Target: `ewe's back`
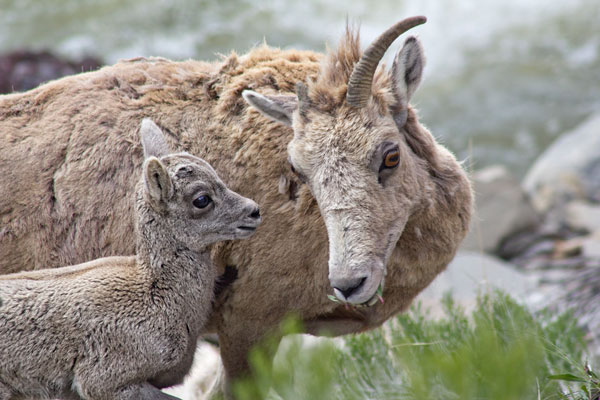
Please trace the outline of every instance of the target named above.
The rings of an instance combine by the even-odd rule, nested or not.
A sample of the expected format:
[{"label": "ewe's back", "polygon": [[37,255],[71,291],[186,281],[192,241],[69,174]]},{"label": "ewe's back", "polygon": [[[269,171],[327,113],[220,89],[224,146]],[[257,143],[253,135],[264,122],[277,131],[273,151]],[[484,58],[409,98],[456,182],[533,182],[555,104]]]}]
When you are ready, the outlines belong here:
[{"label": "ewe's back", "polygon": [[[170,146],[175,150],[185,150],[202,157],[215,166],[222,178],[238,190],[262,203],[266,194],[259,185],[248,183],[259,175],[272,176],[276,184],[283,171],[273,169],[273,165],[284,162],[289,130],[272,124],[257,129],[257,121],[241,119],[248,117],[241,92],[249,87],[292,91],[296,82],[316,74],[319,56],[312,52],[282,51],[264,46],[255,49],[243,57],[232,55],[222,62],[212,64],[194,61],[174,62],[159,59],[120,63],[100,70],[61,79],[25,93],[0,96],[0,194],[0,272],[5,273],[80,263],[103,256],[134,254],[131,192],[143,158],[138,142],[138,124],[142,118],[150,116],[164,129]],[[258,157],[252,154],[258,147],[267,150]],[[263,135],[264,139],[255,143],[254,135]],[[257,163],[248,169],[249,162]]]},{"label": "ewe's back", "polygon": [[[135,186],[142,160],[138,136],[138,125],[143,116],[151,112],[154,90],[167,97],[181,89],[176,88],[185,75],[194,73],[201,77],[209,66],[193,62],[176,64],[158,61],[153,62],[123,63],[94,72],[64,78],[23,94],[14,94],[0,97],[0,158],[3,162],[0,171],[0,270],[4,273],[79,263],[102,256],[132,254],[134,250],[133,232],[133,190],[123,191]],[[177,106],[175,101],[170,105],[163,105],[167,109]]]}]

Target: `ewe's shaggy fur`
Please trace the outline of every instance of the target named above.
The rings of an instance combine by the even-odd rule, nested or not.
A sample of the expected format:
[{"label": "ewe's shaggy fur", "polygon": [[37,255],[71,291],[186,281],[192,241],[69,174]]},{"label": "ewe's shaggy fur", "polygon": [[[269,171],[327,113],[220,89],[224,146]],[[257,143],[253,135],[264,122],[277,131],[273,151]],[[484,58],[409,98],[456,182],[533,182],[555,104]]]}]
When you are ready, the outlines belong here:
[{"label": "ewe's shaggy fur", "polygon": [[[142,152],[137,140],[137,126],[142,117],[151,116],[166,133],[169,146],[196,154],[210,162],[230,188],[256,200],[265,220],[253,239],[213,247],[213,261],[231,277],[237,270],[237,279],[218,294],[209,330],[218,332],[223,361],[229,379],[247,370],[246,352],[287,313],[294,312],[304,320],[309,333],[325,329],[337,335],[374,328],[409,306],[412,300],[449,263],[466,232],[471,214],[471,192],[468,180],[453,156],[418,122],[416,111],[405,105],[406,125],[395,127],[390,111],[402,108],[394,83],[396,78],[380,67],[374,77],[370,104],[358,110],[345,104],[348,78],[361,55],[357,33],[347,32],[336,49],[323,55],[308,51],[282,50],[261,46],[240,57],[234,53],[220,62],[174,62],[158,59],[123,62],[100,70],[52,82],[30,92],[0,97],[1,167],[0,182],[0,272],[76,263],[102,256],[134,253],[133,215],[129,193],[142,162]],[[323,201],[336,197],[336,192],[322,197],[326,176],[320,181],[308,170],[309,184],[303,184],[289,167],[287,145],[294,139],[294,160],[302,158],[302,149],[316,151],[318,141],[323,139],[322,159],[302,160],[304,166],[326,163],[335,151],[336,162],[344,163],[344,151],[351,155],[352,168],[370,157],[372,138],[383,132],[398,143],[401,163],[394,173],[394,193],[411,207],[402,210],[403,231],[387,260],[384,302],[367,308],[346,308],[327,299],[332,290],[328,278],[328,234],[318,205],[310,190],[317,190]],[[262,94],[292,98],[297,82],[307,82],[309,106],[303,116],[294,111],[294,130],[264,117],[246,104],[241,93],[248,88]],[[378,210],[386,210],[386,201],[379,203]],[[377,184],[375,172],[368,185]],[[366,213],[361,220],[375,217]],[[359,190],[362,182],[353,182]]]}]

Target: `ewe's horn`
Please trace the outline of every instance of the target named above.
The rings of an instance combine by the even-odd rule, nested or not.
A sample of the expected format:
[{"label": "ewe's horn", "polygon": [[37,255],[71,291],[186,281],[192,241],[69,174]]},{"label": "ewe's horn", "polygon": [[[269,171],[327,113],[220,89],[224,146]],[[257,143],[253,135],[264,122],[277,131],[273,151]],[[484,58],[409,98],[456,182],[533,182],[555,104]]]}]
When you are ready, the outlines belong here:
[{"label": "ewe's horn", "polygon": [[364,52],[361,58],[355,66],[349,80],[346,98],[348,104],[358,108],[365,106],[371,94],[371,88],[374,74],[379,63],[386,51],[395,39],[403,33],[416,26],[426,22],[426,17],[422,16],[416,16],[402,20],[390,28],[378,37]]}]

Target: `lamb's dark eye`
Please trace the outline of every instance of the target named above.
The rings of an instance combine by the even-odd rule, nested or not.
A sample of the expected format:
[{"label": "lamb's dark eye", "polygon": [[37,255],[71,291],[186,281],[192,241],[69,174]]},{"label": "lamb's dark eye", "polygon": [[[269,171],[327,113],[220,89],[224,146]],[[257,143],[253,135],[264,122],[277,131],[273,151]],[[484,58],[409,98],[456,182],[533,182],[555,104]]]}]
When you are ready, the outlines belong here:
[{"label": "lamb's dark eye", "polygon": [[399,162],[399,151],[396,149],[391,149],[393,150],[389,150],[385,153],[383,161],[380,169],[387,168],[394,168],[398,166]]},{"label": "lamb's dark eye", "polygon": [[212,199],[207,195],[202,195],[193,200],[193,205],[198,208],[202,209],[207,207],[212,201]]}]

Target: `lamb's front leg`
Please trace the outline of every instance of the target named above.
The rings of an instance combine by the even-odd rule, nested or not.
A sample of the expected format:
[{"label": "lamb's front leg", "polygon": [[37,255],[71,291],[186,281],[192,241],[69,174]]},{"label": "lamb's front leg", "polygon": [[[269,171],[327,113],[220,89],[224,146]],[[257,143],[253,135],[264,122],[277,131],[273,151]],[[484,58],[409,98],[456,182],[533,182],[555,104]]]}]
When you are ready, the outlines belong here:
[{"label": "lamb's front leg", "polygon": [[172,396],[163,392],[149,383],[145,382],[146,383],[131,385],[123,388],[116,393],[114,399],[117,400],[180,400],[178,397]]},{"label": "lamb's front leg", "polygon": [[7,386],[0,382],[0,400],[8,400],[11,398],[12,392]]}]

